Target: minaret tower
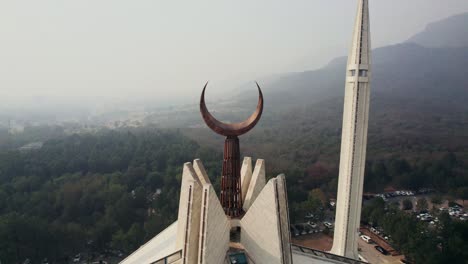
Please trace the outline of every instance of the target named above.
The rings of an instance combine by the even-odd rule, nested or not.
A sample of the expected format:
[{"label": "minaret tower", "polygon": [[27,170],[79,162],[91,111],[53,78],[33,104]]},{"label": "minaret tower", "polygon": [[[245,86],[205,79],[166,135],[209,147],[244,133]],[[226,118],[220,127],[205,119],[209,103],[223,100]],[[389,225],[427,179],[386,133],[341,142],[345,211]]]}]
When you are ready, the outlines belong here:
[{"label": "minaret tower", "polygon": [[368,0],[358,0],[358,10],[354,29],[351,48],[348,59],[345,90],[341,148],[335,224],[334,239],[331,253],[351,258],[358,259],[357,242],[360,222],[365,164],[367,140],[370,95],[371,59]]}]

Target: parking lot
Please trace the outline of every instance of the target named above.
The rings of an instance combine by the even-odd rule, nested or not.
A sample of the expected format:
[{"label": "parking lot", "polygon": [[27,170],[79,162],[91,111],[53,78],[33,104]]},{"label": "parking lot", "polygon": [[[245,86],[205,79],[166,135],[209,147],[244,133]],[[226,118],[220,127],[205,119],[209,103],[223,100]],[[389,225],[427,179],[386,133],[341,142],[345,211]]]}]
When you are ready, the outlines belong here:
[{"label": "parking lot", "polygon": [[370,263],[374,264],[385,263],[401,263],[400,260],[404,257],[401,255],[397,256],[385,255],[382,254],[375,249],[376,244],[372,243],[373,244],[369,244],[365,242],[361,239],[359,239],[358,242],[358,246],[360,250],[359,254],[363,257]]},{"label": "parking lot", "polygon": [[309,248],[311,248],[323,251],[327,251],[331,250],[333,239],[330,235],[328,235],[321,233],[315,233],[317,234],[313,234],[295,237],[292,238],[292,243],[298,245]]},{"label": "parking lot", "polygon": [[[401,255],[397,256],[385,255],[382,254],[375,249],[376,243],[368,244],[361,239],[358,239],[358,246],[360,250],[359,254],[363,257],[370,263],[374,264],[385,263],[401,263],[400,260],[404,257]],[[300,236],[293,238],[293,244],[295,244],[324,251],[329,251],[332,246],[333,239],[331,236],[320,233],[315,234]]]}]

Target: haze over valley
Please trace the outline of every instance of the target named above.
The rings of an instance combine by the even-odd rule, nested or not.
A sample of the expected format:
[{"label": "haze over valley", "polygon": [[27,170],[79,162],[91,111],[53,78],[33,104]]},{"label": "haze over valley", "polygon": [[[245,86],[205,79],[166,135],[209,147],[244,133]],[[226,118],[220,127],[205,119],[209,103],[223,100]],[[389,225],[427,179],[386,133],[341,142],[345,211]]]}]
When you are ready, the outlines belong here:
[{"label": "haze over valley", "polygon": [[[340,158],[344,93],[348,48],[354,1],[299,1],[288,5],[264,0],[239,4],[212,1],[182,4],[147,1],[136,3],[85,0],[77,2],[33,4],[27,10],[18,3],[4,3],[0,13],[0,38],[8,49],[0,52],[1,87],[0,100],[0,263],[91,263],[105,258],[108,263],[117,263],[158,234],[177,219],[183,164],[197,158],[202,160],[214,190],[220,193],[223,137],[210,130],[202,119],[199,107],[200,94],[207,80],[206,100],[209,111],[220,120],[233,123],[243,120],[255,110],[258,98],[255,80],[260,84],[264,97],[264,109],[260,121],[248,134],[240,136],[240,155],[265,160],[267,181],[281,173],[286,174],[291,236],[294,241],[326,252],[333,237]],[[392,1],[371,1],[372,77],[361,227],[390,246],[397,256],[386,255],[363,238],[359,238],[361,253],[369,249],[380,259],[407,260],[416,263],[463,263],[468,257],[468,217],[464,207],[468,196],[468,1],[396,0]]]}]

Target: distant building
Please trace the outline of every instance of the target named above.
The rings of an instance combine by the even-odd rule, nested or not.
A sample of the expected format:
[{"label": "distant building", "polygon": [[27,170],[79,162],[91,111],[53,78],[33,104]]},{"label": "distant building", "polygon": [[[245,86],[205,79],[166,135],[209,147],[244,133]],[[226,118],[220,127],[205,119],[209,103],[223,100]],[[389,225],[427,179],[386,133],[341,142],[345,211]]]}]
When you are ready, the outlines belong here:
[{"label": "distant building", "polygon": [[33,142],[29,143],[19,148],[20,151],[24,151],[24,152],[38,149],[42,148],[43,144],[43,142]]}]

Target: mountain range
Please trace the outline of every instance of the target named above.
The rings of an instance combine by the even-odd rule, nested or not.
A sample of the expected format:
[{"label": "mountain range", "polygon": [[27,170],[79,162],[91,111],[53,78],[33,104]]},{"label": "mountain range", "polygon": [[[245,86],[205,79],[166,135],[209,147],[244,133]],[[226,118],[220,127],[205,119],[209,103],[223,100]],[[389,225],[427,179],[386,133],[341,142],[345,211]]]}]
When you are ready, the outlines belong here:
[{"label": "mountain range", "polygon": [[431,47],[468,47],[468,17],[466,13],[462,14],[456,15],[443,20],[428,24],[425,30],[417,34],[410,38],[407,42],[415,43],[422,46]]},{"label": "mountain range", "polygon": [[[396,155],[409,159],[431,159],[439,153],[454,152],[463,160],[468,160],[468,76],[468,44],[463,37],[457,36],[466,33],[466,28],[460,25],[468,25],[468,13],[430,24],[423,32],[417,34],[404,43],[378,48],[372,51],[372,67],[371,100],[369,126],[368,160],[383,159],[389,156]],[[253,131],[242,138],[244,153],[252,153],[271,161],[271,171],[286,171],[294,167],[307,167],[316,162],[324,161],[335,168],[339,162],[339,157],[346,62],[346,57],[340,57],[333,60],[326,66],[318,70],[284,74],[269,82],[264,86],[265,106],[264,114],[259,124]],[[243,93],[228,109],[248,109],[234,113],[228,113],[220,107],[216,115],[231,120],[241,113],[243,117],[254,107],[246,106],[245,101],[255,102],[255,93]],[[212,133],[207,133],[200,118],[199,126],[185,133],[203,144],[211,144],[219,148],[222,140]]]},{"label": "mountain range", "polygon": [[[452,107],[466,107],[465,102],[468,96],[468,36],[468,13],[430,24],[423,32],[417,34],[404,43],[375,49],[372,53],[372,67],[373,71],[372,94],[387,93],[387,96],[409,98],[430,102],[436,100]],[[342,97],[344,93],[344,81],[346,65],[346,57],[341,57],[333,60],[322,69],[284,75],[276,81],[269,84],[267,94],[270,108],[287,107],[294,105],[308,105],[334,97]]]}]

